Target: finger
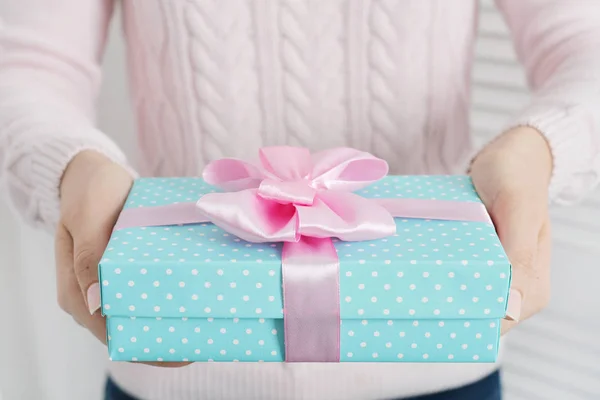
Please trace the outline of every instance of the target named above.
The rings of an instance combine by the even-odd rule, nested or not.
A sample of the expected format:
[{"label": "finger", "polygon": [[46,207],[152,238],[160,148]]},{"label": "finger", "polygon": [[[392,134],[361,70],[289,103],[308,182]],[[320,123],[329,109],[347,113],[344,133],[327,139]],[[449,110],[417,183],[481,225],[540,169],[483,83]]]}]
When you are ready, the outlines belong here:
[{"label": "finger", "polygon": [[[511,289],[509,295],[507,309],[507,319],[519,322],[532,279],[535,275],[535,269],[540,231],[545,215],[545,202],[519,194],[497,198],[491,213],[500,239],[512,266]],[[540,203],[544,206],[536,206]]]},{"label": "finger", "polygon": [[81,292],[78,280],[74,270],[73,243],[71,236],[64,225],[60,224],[57,230],[55,244],[55,253],[57,277],[57,289],[59,305],[74,318],[77,323],[83,326],[93,333],[101,342],[106,343],[106,334],[105,321],[99,313],[92,315],[89,312]]},{"label": "finger", "polygon": [[[56,231],[54,244],[55,250],[56,284],[58,305],[67,313],[71,314],[71,298],[74,293],[79,295],[79,290],[73,268],[73,241],[71,236],[63,224],[59,223]],[[75,283],[75,290],[73,293],[71,282]]]},{"label": "finger", "polygon": [[107,218],[101,218],[101,215],[85,215],[81,220],[87,223],[77,226],[74,230],[74,269],[78,284],[81,292],[84,296],[88,311],[92,315],[98,311],[100,307],[100,289],[98,275],[98,265],[104,251],[109,240],[112,227],[107,221],[113,221],[112,216]]}]

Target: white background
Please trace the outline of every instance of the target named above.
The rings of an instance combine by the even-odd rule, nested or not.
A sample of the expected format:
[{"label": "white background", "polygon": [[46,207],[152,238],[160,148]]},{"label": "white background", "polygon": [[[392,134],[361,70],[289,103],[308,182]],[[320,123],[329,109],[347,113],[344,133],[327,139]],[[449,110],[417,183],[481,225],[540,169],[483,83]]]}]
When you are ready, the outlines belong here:
[{"label": "white background", "polygon": [[[0,198],[0,400],[100,400],[107,354],[105,350],[57,307],[54,279],[54,265],[51,236],[20,225]],[[578,206],[551,210],[554,224],[553,295],[551,307],[512,333],[504,368],[506,400],[568,399],[575,400],[600,398],[600,344],[597,337],[600,327],[597,293],[600,282],[600,232],[600,195],[596,194]],[[472,119],[472,131],[480,141],[497,133],[506,119],[527,102],[529,96],[522,70],[517,64],[506,27],[490,1],[483,0],[476,63],[473,77],[474,85]],[[100,127],[114,137],[129,153],[133,154],[133,121],[127,97],[124,50],[119,21],[115,19],[105,59],[105,82],[98,106]]]}]

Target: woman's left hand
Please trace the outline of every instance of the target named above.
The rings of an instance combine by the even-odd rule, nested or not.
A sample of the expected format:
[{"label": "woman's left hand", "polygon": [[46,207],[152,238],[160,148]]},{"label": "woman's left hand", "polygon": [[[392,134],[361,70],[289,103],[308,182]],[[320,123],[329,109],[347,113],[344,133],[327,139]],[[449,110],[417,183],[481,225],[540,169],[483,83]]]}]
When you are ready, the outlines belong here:
[{"label": "woman's left hand", "polygon": [[548,209],[548,188],[552,170],[552,156],[545,138],[534,128],[520,127],[501,135],[476,156],[471,166],[470,173],[475,187],[491,216],[502,244],[512,265],[512,279],[508,305],[507,316],[502,325],[503,334],[518,323],[537,313],[549,303],[550,293],[550,252],[551,242]]}]

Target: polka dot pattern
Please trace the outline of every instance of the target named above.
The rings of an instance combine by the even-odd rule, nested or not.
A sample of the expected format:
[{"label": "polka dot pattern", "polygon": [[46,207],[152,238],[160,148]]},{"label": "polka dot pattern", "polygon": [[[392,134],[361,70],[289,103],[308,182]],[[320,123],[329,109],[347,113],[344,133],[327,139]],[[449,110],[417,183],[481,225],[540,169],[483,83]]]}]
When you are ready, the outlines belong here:
[{"label": "polka dot pattern", "polygon": [[[108,329],[111,334],[108,343],[110,356],[114,360],[162,361],[201,361],[230,362],[236,360],[244,362],[283,362],[285,358],[285,349],[283,337],[283,321],[279,319],[265,319],[161,318],[109,317]],[[499,338],[499,322],[490,320],[343,320],[341,324],[340,362],[492,362],[496,361]]]},{"label": "polka dot pattern", "polygon": [[[111,355],[113,359],[166,360],[212,360],[281,361],[283,356],[281,322],[283,305],[281,283],[281,244],[255,244],[246,242],[208,223],[182,226],[123,228],[112,235],[99,266],[102,294],[102,310],[109,318],[109,334],[112,338]],[[472,353],[470,362],[484,362],[496,354],[496,329],[490,329],[489,324],[504,316],[510,277],[510,266],[492,224],[397,218],[397,234],[380,240],[352,243],[333,240],[340,260],[340,307],[343,329],[353,332],[353,336],[342,333],[343,361],[467,361],[467,354],[448,346],[441,339],[425,352],[419,353],[424,343],[428,343],[456,324],[456,336],[466,335],[465,321],[469,321],[470,330],[480,324],[488,326],[488,331],[481,329],[479,342],[486,341],[494,345],[493,351]],[[356,193],[368,198],[417,198],[480,202],[468,177],[456,176],[390,176]],[[193,202],[206,193],[218,191],[198,178],[145,178],[136,180],[124,208],[160,206],[179,202]],[[243,345],[246,339],[237,333],[239,329],[266,333],[276,330],[276,335],[261,335],[262,345],[248,343],[243,350],[230,350],[234,340]],[[421,347],[398,350],[399,326],[406,326],[405,335]],[[207,342],[200,347],[201,354],[186,352],[200,339],[220,345],[209,351]],[[193,336],[185,330],[200,327],[202,335]],[[155,332],[153,347],[148,343],[150,331]],[[470,347],[475,339],[467,335],[464,340]],[[444,326],[437,326],[439,320],[446,321]],[[416,337],[429,332],[430,337]],[[432,329],[422,332],[430,324]],[[442,349],[448,353],[442,358]]]}]

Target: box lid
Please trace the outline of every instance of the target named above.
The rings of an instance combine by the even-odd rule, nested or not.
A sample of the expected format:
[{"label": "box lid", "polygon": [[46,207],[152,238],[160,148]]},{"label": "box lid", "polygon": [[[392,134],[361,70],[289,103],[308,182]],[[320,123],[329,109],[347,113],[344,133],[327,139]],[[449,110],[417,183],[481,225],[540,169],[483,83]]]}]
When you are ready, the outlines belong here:
[{"label": "box lid", "polygon": [[[180,226],[127,228],[113,233],[99,266],[103,313],[108,316],[156,317],[282,318],[281,243],[265,244],[248,243],[209,223]],[[486,223],[396,218],[397,234],[383,239],[361,242],[344,242],[333,239],[340,261],[340,310],[342,319],[479,319],[502,318],[505,314],[511,271],[510,265],[492,224]],[[369,198],[389,198],[398,197],[480,202],[468,176],[390,176],[356,193]],[[199,178],[144,178],[136,180],[124,207],[144,207],[196,200],[205,193],[219,191]]]}]

